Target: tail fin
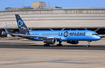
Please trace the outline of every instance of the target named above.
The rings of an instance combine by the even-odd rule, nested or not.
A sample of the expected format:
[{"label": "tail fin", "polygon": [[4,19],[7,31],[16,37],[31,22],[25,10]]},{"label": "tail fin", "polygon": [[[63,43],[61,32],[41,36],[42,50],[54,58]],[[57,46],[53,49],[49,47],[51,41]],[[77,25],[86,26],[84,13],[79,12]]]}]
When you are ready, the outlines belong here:
[{"label": "tail fin", "polygon": [[30,35],[29,34],[29,30],[22,19],[21,18],[18,14],[15,14],[15,16],[16,18],[19,31],[19,33],[24,34]]}]

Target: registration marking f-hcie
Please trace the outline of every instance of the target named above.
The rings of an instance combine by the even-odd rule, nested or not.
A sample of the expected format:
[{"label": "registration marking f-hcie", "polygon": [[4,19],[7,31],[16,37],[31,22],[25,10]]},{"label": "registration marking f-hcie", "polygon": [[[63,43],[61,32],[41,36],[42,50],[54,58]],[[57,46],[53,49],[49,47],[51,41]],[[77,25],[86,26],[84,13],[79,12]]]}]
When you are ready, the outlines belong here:
[{"label": "registration marking f-hcie", "polygon": [[48,46],[50,45],[48,44],[56,44],[54,43],[58,42],[60,43],[56,45],[58,46],[62,46],[61,42],[63,41],[67,41],[67,43],[74,44],[78,44],[79,42],[77,41],[88,41],[88,48],[90,46],[90,42],[93,41],[100,40],[101,38],[95,31],[87,30],[52,30],[54,31],[50,30],[46,30],[34,31],[28,29],[24,22],[18,14],[15,14],[16,18],[19,31],[18,33],[7,33],[9,32],[5,29],[7,28],[4,28],[6,33],[12,35],[13,36],[17,36],[25,38],[37,40],[42,41],[46,44],[43,45]]}]

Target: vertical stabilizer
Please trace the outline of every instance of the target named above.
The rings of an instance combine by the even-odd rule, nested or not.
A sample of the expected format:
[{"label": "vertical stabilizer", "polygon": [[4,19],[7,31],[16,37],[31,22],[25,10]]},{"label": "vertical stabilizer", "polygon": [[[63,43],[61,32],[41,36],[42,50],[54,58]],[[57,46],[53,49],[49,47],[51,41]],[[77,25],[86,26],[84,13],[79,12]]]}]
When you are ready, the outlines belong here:
[{"label": "vertical stabilizer", "polygon": [[21,18],[18,14],[15,14],[16,18],[19,31],[21,34],[25,34],[29,35],[29,30],[22,19]]}]

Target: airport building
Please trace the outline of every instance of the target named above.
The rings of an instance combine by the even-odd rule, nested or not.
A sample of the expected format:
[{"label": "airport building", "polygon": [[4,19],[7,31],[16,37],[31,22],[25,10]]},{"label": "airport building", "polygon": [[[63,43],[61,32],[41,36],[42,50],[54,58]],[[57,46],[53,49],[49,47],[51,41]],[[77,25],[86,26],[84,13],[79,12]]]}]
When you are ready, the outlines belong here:
[{"label": "airport building", "polygon": [[17,8],[13,8],[7,7],[5,11],[0,11],[0,36],[1,36],[6,33],[4,33],[4,29],[3,29],[4,27],[8,29],[11,32],[16,32],[18,31],[17,24],[15,17],[15,14],[19,14],[22,18],[28,27],[29,29],[34,30],[44,30],[42,29],[50,30],[48,29],[55,30],[59,29],[64,30],[94,30],[98,32],[100,34],[105,34],[105,9],[95,8],[83,8],[77,9],[79,8],[71,9],[63,9],[60,7],[55,6],[53,7],[46,7],[46,4],[43,2],[33,2],[32,6],[31,7]]}]

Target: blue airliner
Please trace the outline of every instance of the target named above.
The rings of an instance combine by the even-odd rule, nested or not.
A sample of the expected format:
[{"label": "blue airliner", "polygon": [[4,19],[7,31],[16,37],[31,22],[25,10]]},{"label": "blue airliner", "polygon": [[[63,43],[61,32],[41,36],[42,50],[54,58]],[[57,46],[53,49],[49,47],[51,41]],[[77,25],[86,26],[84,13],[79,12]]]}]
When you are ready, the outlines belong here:
[{"label": "blue airliner", "polygon": [[43,45],[48,46],[51,44],[56,44],[56,42],[58,42],[60,43],[56,45],[58,46],[62,46],[62,44],[60,44],[64,41],[67,41],[67,43],[74,44],[78,44],[80,40],[81,41],[88,41],[88,48],[90,46],[90,42],[92,41],[96,41],[101,39],[101,38],[95,31],[87,30],[47,30],[33,31],[29,30],[21,18],[18,14],[15,14],[16,18],[19,31],[18,33],[8,33],[8,31],[4,28],[6,33],[12,35],[13,36],[17,36],[25,38],[32,39],[40,41],[42,41],[46,44]]}]

